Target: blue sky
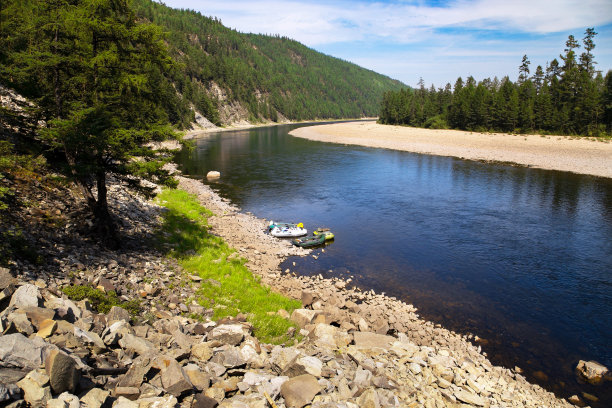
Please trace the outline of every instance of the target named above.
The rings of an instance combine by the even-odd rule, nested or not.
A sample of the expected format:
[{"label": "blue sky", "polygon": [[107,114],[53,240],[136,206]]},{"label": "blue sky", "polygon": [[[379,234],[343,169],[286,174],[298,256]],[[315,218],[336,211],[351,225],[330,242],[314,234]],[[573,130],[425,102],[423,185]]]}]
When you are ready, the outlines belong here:
[{"label": "blue sky", "polygon": [[508,75],[512,80],[516,80],[523,55],[527,55],[531,62],[532,74],[538,64],[543,66],[563,52],[568,35],[572,34],[581,42],[586,28],[593,26],[598,33],[594,52],[597,68],[606,72],[612,68],[612,0],[384,0],[374,1],[364,0],[338,1],[300,0],[162,0],[169,7],[196,10],[207,16],[219,17],[224,25],[242,32],[277,34],[289,37],[321,52],[344,59],[415,86],[422,76],[427,86],[443,87],[449,81],[452,85],[458,77],[474,76],[477,80]]}]

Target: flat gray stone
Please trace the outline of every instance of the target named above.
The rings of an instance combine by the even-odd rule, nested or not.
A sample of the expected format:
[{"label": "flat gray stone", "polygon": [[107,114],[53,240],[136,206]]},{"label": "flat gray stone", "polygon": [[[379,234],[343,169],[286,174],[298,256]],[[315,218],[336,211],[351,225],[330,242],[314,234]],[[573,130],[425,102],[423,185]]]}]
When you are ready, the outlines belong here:
[{"label": "flat gray stone", "polygon": [[157,349],[154,344],[147,340],[130,334],[124,334],[118,342],[119,344],[124,350],[133,351],[140,355],[145,354],[152,350]]},{"label": "flat gray stone", "polygon": [[41,300],[42,299],[38,288],[34,285],[30,284],[26,284],[19,287],[12,295],[11,300],[9,304],[9,308],[12,307],[17,308],[36,307],[40,306]]},{"label": "flat gray stone", "polygon": [[82,404],[83,408],[99,408],[104,405],[106,401],[110,395],[110,391],[98,388],[94,388],[87,392],[80,400],[81,404]]},{"label": "flat gray stone", "polygon": [[396,341],[395,337],[369,332],[353,332],[354,342],[357,347],[372,348],[377,348],[388,349],[391,347],[392,343]]},{"label": "flat gray stone", "polygon": [[469,392],[465,390],[460,390],[453,393],[457,400],[473,405],[480,406],[486,406],[487,400],[480,396],[474,393]]},{"label": "flat gray stone", "polygon": [[0,336],[0,367],[7,367],[26,368],[32,370],[41,366],[44,362],[48,354],[52,350],[57,349],[57,347],[44,341],[43,339],[36,337],[32,339],[26,337],[19,333]]},{"label": "flat gray stone", "polygon": [[305,374],[289,379],[282,384],[280,393],[285,400],[287,407],[292,408],[301,408],[308,404],[310,404],[314,398],[322,389],[315,377],[309,374]]},{"label": "flat gray stone", "polygon": [[225,344],[233,345],[237,345],[241,343],[245,336],[245,333],[242,325],[238,324],[219,325],[209,332],[208,337],[209,340],[216,340],[221,342]]}]

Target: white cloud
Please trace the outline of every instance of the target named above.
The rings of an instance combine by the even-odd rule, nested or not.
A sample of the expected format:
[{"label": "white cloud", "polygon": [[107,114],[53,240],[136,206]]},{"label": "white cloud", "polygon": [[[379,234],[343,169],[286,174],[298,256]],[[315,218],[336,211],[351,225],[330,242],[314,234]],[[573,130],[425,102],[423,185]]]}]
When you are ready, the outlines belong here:
[{"label": "white cloud", "polygon": [[456,0],[443,7],[430,6],[421,2],[382,2],[348,1],[344,0],[327,2],[266,0],[262,1],[240,0],[167,0],[169,6],[197,9],[204,14],[221,17],[224,24],[244,32],[281,34],[313,46],[333,42],[362,40],[374,37],[402,43],[409,43],[432,34],[436,30],[448,28],[465,29],[506,30],[510,29],[528,33],[542,33],[559,32],[580,28],[602,25],[612,21],[612,2],[608,0],[513,0]]},{"label": "white cloud", "polygon": [[311,0],[163,0],[171,7],[195,9],[205,15],[218,17],[227,26],[242,32],[283,35],[296,40],[325,53],[339,57],[414,85],[421,75],[428,83],[433,82],[438,86],[448,82],[453,83],[457,77],[472,75],[478,80],[489,76],[515,76],[522,55],[527,54],[532,60],[532,66],[543,65],[562,52],[568,31],[580,39],[586,27],[606,27],[602,35],[596,38],[599,67],[606,70],[612,66],[612,34],[609,29],[612,22],[612,0],[452,0],[441,6],[429,5],[426,0],[398,1],[339,0],[335,1]]}]

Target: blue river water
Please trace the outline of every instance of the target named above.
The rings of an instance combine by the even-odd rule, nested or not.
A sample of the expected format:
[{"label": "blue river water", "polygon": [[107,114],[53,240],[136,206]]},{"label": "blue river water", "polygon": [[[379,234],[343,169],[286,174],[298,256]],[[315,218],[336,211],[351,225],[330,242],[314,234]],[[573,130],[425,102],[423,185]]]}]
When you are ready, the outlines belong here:
[{"label": "blue river water", "polygon": [[521,367],[528,378],[565,397],[585,390],[601,399],[594,406],[612,406],[612,382],[596,387],[577,383],[573,370],[579,359],[596,360],[612,369],[612,179],[394,151],[307,141],[287,134],[299,124],[211,134],[195,140],[195,148],[177,155],[178,167],[187,175],[202,179],[209,170],[219,170],[223,177],[212,185],[220,194],[258,217],[289,222],[303,222],[307,228],[330,227],[337,237],[318,257],[289,259],[284,267],[303,275],[352,276],[355,286],[385,293],[415,305],[423,317],[462,333],[473,333],[484,339],[481,344],[494,363]]}]

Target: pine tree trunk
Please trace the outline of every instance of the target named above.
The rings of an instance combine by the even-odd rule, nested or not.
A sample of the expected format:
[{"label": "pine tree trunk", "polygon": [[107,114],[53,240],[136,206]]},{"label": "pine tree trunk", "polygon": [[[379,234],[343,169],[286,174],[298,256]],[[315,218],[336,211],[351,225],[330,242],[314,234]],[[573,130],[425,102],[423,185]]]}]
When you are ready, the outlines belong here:
[{"label": "pine tree trunk", "polygon": [[96,173],[96,177],[98,196],[93,209],[97,230],[105,246],[112,249],[116,249],[120,247],[120,238],[115,224],[111,216],[108,208],[107,197],[106,174],[102,169]]}]

